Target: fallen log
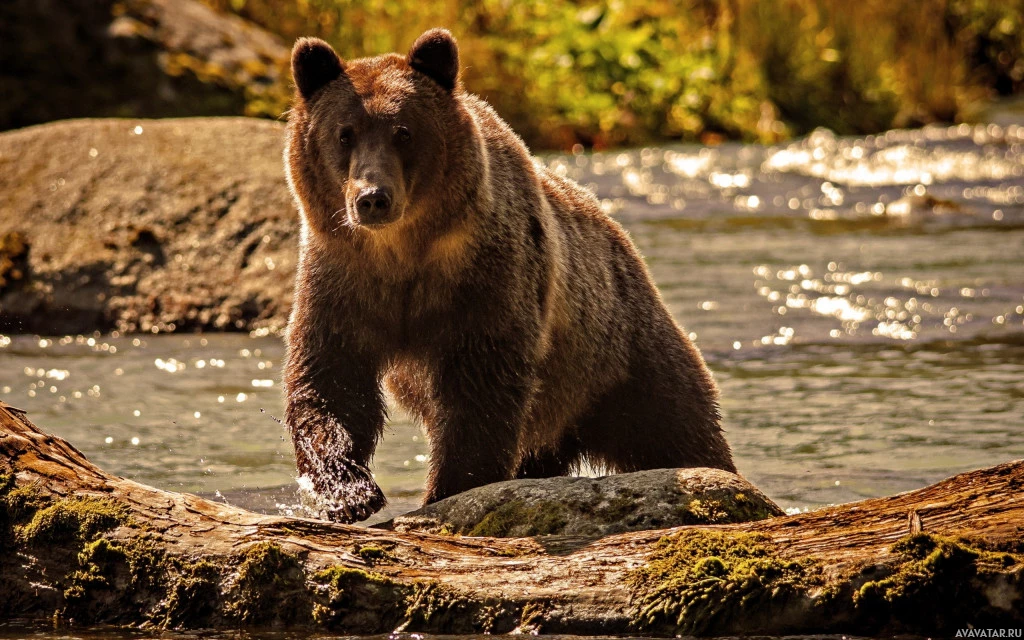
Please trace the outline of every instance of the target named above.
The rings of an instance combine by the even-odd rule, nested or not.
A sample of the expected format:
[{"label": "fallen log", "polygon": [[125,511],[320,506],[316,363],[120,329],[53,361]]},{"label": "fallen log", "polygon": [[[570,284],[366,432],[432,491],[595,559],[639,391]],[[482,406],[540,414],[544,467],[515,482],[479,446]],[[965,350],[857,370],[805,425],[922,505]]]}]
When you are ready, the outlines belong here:
[{"label": "fallen log", "polygon": [[632,532],[604,537],[554,536],[509,539],[477,538],[369,529],[306,519],[261,515],[191,495],[163,491],[108,474],[90,463],[74,446],[35,427],[21,411],[0,403],[0,624],[18,620],[73,625],[112,624],[164,628],[317,627],[343,633],[378,633],[396,630],[448,633],[511,632],[598,634],[694,635],[899,632],[954,635],[959,628],[1016,629],[1024,623],[1024,461],[963,474],[917,491],[750,523]]}]

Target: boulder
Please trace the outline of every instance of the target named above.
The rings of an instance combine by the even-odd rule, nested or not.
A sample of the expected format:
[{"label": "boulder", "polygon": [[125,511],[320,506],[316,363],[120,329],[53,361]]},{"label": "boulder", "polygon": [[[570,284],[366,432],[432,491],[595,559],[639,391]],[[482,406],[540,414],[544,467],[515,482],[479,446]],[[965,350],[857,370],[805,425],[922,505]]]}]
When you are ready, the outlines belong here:
[{"label": "boulder", "polygon": [[403,532],[414,531],[496,537],[520,537],[542,535],[602,536],[616,533],[691,525],[739,523],[760,520],[783,514],[782,509],[740,476],[717,469],[691,468],[687,469],[661,469],[620,474],[597,478],[569,477],[512,480],[479,487],[448,498],[376,526]]},{"label": "boulder", "polygon": [[287,322],[296,257],[299,220],[285,181],[281,158],[285,128],[279,123],[251,118],[199,118],[156,120],[115,119],[64,121],[0,134],[0,332],[62,334],[107,331],[231,330],[280,329]]}]

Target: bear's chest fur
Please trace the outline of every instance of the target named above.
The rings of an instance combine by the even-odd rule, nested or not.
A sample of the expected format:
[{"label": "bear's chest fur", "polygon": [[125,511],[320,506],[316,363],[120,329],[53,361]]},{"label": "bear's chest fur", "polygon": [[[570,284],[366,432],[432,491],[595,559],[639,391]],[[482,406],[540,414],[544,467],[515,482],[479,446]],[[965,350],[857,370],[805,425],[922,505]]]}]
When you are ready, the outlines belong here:
[{"label": "bear's chest fur", "polygon": [[359,333],[365,345],[390,353],[437,351],[449,348],[458,337],[481,327],[481,319],[499,314],[512,289],[497,287],[483,275],[479,267],[480,253],[469,230],[460,228],[441,235],[429,242],[419,241],[419,248],[413,251],[402,237],[376,238],[371,242],[337,244],[324,248],[309,248],[301,259],[309,267],[307,273],[316,274],[315,295],[319,300],[330,299],[332,304],[319,306],[326,309],[335,333]]}]

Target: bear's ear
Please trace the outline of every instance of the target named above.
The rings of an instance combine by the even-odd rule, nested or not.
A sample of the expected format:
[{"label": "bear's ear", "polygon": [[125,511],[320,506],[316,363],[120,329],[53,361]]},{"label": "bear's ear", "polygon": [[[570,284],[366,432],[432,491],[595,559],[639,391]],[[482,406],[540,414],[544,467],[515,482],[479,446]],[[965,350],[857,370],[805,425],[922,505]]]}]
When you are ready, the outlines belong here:
[{"label": "bear's ear", "polygon": [[291,62],[292,73],[295,84],[299,92],[304,99],[308,100],[320,89],[341,75],[343,71],[342,61],[330,45],[318,38],[300,38],[293,47]]},{"label": "bear's ear", "polygon": [[453,91],[457,83],[459,70],[458,48],[455,39],[448,30],[440,28],[434,28],[423,33],[412,46],[407,57],[408,64],[414,69],[430,77],[445,89],[449,91]]}]

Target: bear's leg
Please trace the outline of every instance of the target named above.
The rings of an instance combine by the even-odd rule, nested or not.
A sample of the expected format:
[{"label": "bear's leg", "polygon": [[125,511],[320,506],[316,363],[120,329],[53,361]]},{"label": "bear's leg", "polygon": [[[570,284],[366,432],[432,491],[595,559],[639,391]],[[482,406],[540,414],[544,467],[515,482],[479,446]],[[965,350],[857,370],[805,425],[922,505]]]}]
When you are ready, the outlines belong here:
[{"label": "bear's leg", "polygon": [[579,464],[581,451],[579,439],[574,435],[564,437],[557,449],[530,452],[525,455],[520,463],[515,475],[516,478],[548,478],[566,475]]},{"label": "bear's leg", "polygon": [[284,376],[286,392],[285,423],[293,439],[301,490],[313,498],[319,511],[333,521],[354,522],[367,518],[386,504],[386,499],[367,468],[383,429],[386,411],[373,358],[346,349],[305,349],[293,330]]},{"label": "bear's leg", "polygon": [[635,367],[628,378],[605,394],[591,408],[579,424],[579,433],[583,443],[584,453],[591,461],[602,463],[615,473],[659,468],[710,467],[736,472],[730,449],[719,425],[720,416],[713,384],[701,374],[704,370],[695,359],[679,360],[688,353],[682,350],[676,357],[665,360],[654,354],[639,360],[645,365]]},{"label": "bear's leg", "polygon": [[431,449],[431,465],[424,502],[428,504],[475,487],[512,478],[519,463],[519,444],[528,402],[535,385],[532,366],[524,359],[517,357],[514,350],[498,341],[484,339],[473,342],[466,340],[441,363],[434,381],[437,408],[427,426]]}]

